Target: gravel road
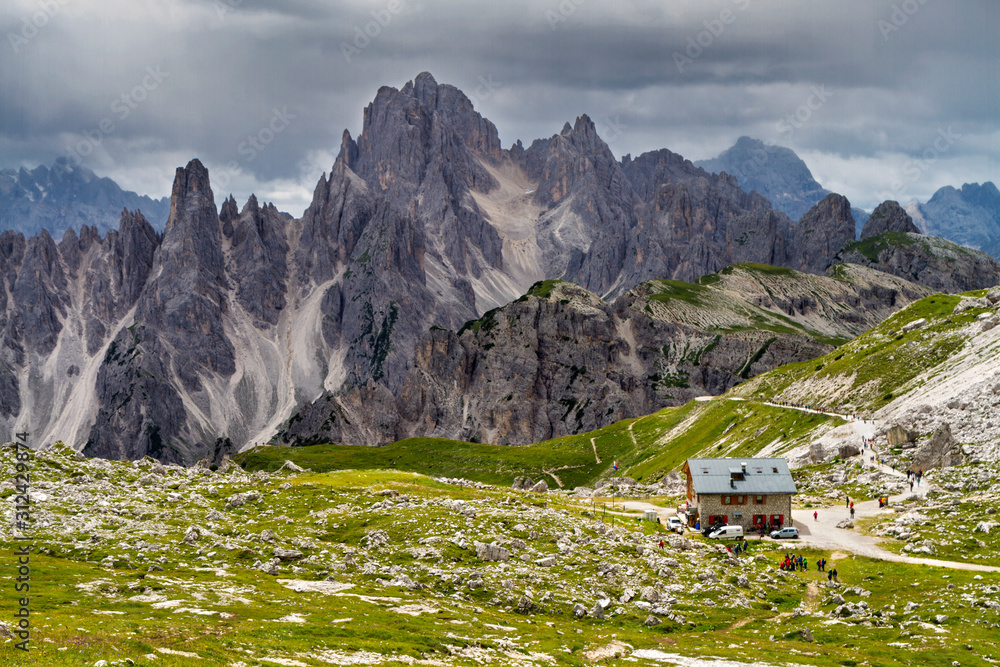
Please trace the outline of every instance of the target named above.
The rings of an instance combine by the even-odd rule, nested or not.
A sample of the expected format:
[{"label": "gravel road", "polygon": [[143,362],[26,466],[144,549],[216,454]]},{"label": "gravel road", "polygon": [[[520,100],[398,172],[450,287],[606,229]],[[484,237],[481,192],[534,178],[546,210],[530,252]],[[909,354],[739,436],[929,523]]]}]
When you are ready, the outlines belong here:
[{"label": "gravel road", "polygon": [[[999,572],[1000,567],[972,563],[913,557],[891,552],[879,546],[880,538],[860,534],[852,529],[837,528],[837,524],[850,517],[849,507],[843,505],[793,510],[793,525],[799,529],[800,539],[789,543],[801,544],[822,549],[845,552],[882,560],[968,570]],[[912,494],[908,494],[890,497],[890,508],[879,509],[877,500],[855,502],[855,519],[896,514],[891,506]],[[662,522],[675,513],[675,509],[659,507],[646,502],[626,500],[623,505],[626,510],[636,511],[655,510]],[[926,481],[923,486],[914,488],[914,493],[922,496],[929,490]],[[876,463],[875,465],[888,474],[904,475]],[[817,519],[813,519],[813,512],[817,512]]]}]

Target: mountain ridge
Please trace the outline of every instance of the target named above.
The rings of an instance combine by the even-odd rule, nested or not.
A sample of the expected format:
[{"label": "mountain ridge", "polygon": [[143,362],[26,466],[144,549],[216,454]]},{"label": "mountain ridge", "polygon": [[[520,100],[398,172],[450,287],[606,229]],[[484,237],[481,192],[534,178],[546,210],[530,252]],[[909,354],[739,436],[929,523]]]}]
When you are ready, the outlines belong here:
[{"label": "mountain ridge", "polygon": [[[297,220],[251,197],[241,209],[230,196],[218,208],[207,169],[196,159],[175,171],[169,220],[161,236],[140,214],[123,213],[120,230],[104,235],[89,226],[57,243],[46,233],[28,238],[10,231],[0,235],[0,276],[10,300],[0,302],[2,426],[10,433],[22,428],[100,456],[137,458],[148,455],[179,464],[214,458],[282,433],[302,440],[345,431],[354,444],[378,444],[443,426],[520,440],[566,429],[584,426],[562,403],[565,364],[558,360],[560,317],[581,331],[568,339],[606,341],[600,384],[607,388],[595,426],[684,397],[666,393],[673,379],[696,369],[676,366],[683,353],[662,352],[669,342],[633,333],[635,344],[616,342],[626,328],[673,333],[707,344],[718,332],[607,305],[650,280],[694,280],[740,262],[783,264],[821,275],[835,259],[837,240],[851,233],[850,207],[844,198],[831,194],[795,225],[760,194],[744,192],[733,177],[710,174],[665,149],[617,161],[585,114],[554,136],[503,150],[493,126],[462,92],[423,73],[399,89],[384,86],[365,110],[363,129],[356,141],[345,131],[334,166],[318,178],[311,205]],[[468,360],[488,359],[491,341],[456,331],[498,309],[512,313],[529,307],[521,299],[537,281],[567,278],[592,296],[568,304],[532,301],[543,351],[533,357],[507,341],[510,353],[491,370],[505,378],[514,371],[501,363],[521,357],[541,383],[514,410],[496,402],[493,416],[466,423],[458,406],[476,397],[434,395],[420,380],[459,372],[471,393],[482,380],[451,355],[462,348]],[[794,356],[817,353],[841,334],[813,336],[784,321],[785,330],[723,335],[712,353],[721,374],[698,385],[714,391]],[[883,315],[923,289],[879,273],[870,291],[845,297],[846,311],[824,310],[854,324],[866,306]],[[811,308],[818,327],[817,299],[804,294],[779,300],[791,309]],[[660,282],[657,291],[669,300],[702,288]],[[660,348],[661,361],[636,361],[638,348]],[[662,300],[644,298],[651,311],[660,312]],[[971,277],[989,281],[988,270]]]},{"label": "mountain ridge", "polygon": [[25,168],[0,170],[0,230],[20,231],[27,236],[36,235],[46,228],[54,238],[61,238],[68,230],[94,226],[103,234],[116,228],[122,210],[144,211],[156,229],[162,230],[169,213],[169,197],[155,199],[124,190],[110,178],[97,176],[94,172],[82,166],[71,164],[67,158],[59,158],[49,167],[42,165],[30,170]]},{"label": "mountain ridge", "polygon": [[907,207],[907,211],[916,220],[921,232],[946,238],[983,251],[994,257],[1000,257],[1000,190],[991,182],[982,183],[966,183],[960,188],[949,186],[941,187],[925,204],[914,204]]},{"label": "mountain ridge", "polygon": [[[759,192],[771,202],[775,209],[782,211],[794,220],[800,220],[813,206],[832,193],[817,182],[806,164],[794,151],[789,148],[742,135],[734,145],[713,158],[696,162],[697,166],[715,173],[725,172],[736,177],[744,189]],[[856,235],[860,236],[867,213],[855,207],[852,212],[856,221]]]}]

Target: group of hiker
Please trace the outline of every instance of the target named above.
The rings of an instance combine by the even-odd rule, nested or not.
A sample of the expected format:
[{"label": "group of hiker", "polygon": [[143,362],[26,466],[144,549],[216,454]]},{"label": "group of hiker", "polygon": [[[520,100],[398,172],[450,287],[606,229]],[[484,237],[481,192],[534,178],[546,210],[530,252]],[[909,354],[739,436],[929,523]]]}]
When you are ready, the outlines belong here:
[{"label": "group of hiker", "polygon": [[808,570],[808,566],[807,559],[800,555],[790,554],[786,553],[784,560],[780,563],[779,568],[786,571],[801,571]]},{"label": "group of hiker", "polygon": [[[815,407],[811,404],[797,402],[781,401],[772,401],[771,403],[776,406],[793,408],[803,410],[811,410],[823,414],[827,414],[827,408],[819,406]],[[840,415],[850,421],[860,422],[866,424],[870,423],[875,424],[874,420],[868,420],[855,414],[844,414]],[[835,405],[833,409],[837,409]]]},{"label": "group of hiker", "polygon": [[727,549],[733,553],[738,556],[742,553],[747,553],[749,545],[748,541],[744,539],[741,544],[738,540],[734,547],[727,547]]},{"label": "group of hiker", "polygon": [[825,409],[820,407],[813,408],[812,404],[807,404],[794,402],[776,401],[775,404],[784,407],[789,407],[799,409],[810,410],[814,410],[818,412],[825,412]]},{"label": "group of hiker", "polygon": [[[808,571],[808,562],[805,557],[791,553],[786,553],[784,558],[779,565],[779,569],[786,571]],[[824,558],[820,558],[815,562],[817,571],[826,571],[828,576],[828,581],[838,581],[838,573],[835,567],[827,569],[828,561]]]}]

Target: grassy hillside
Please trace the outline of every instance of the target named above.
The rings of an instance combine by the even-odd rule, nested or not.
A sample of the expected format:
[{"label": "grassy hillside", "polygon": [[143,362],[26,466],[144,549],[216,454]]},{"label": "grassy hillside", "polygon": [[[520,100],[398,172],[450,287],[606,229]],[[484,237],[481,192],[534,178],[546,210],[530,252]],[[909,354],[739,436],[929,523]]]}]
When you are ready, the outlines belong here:
[{"label": "grassy hillside", "polygon": [[[703,402],[693,401],[679,408],[669,408],[643,418],[624,420],[591,433],[567,436],[519,447],[508,447],[430,438],[410,438],[378,449],[345,445],[322,445],[296,448],[263,447],[238,455],[237,460],[249,470],[275,471],[287,460],[316,472],[352,469],[370,469],[410,471],[432,476],[455,477],[492,484],[509,485],[516,477],[526,475],[536,480],[544,479],[550,487],[572,489],[576,486],[592,486],[598,479],[626,475],[645,483],[656,483],[666,474],[679,468],[687,458],[698,456],[750,456],[770,445],[779,453],[799,444],[821,425],[842,423],[841,419],[828,415],[808,414],[753,402],[721,398]],[[620,470],[615,472],[611,464],[617,460]]]},{"label": "grassy hillside", "polygon": [[[961,296],[934,294],[911,304],[868,332],[820,358],[782,367],[754,378],[721,397],[666,409],[643,418],[624,420],[593,432],[562,437],[521,447],[506,447],[417,437],[377,449],[327,445],[303,448],[263,448],[241,455],[240,461],[250,469],[275,470],[287,459],[316,471],[361,468],[405,470],[435,476],[454,476],[495,484],[509,484],[516,476],[527,475],[567,489],[617,475],[627,475],[651,484],[693,456],[751,456],[763,451],[777,456],[844,422],[837,416],[805,413],[765,404],[772,401],[804,403],[833,412],[870,414],[911,388],[916,377],[942,364],[961,349],[966,339],[961,329],[975,321],[981,309],[953,315]],[[697,285],[693,294],[658,280],[662,294],[670,292],[682,300],[700,298]],[[926,326],[904,333],[905,325],[920,319],[928,321]],[[610,465],[617,460],[621,469],[615,474]]]},{"label": "grassy hillside", "polygon": [[[742,294],[727,288],[721,281],[712,281],[718,276],[706,276],[699,285],[672,280],[654,280],[646,282],[632,290],[625,298],[635,298],[631,308],[642,310],[655,319],[686,324],[724,333],[753,330],[805,336],[834,346],[846,341],[847,337],[828,334],[805,325],[782,313],[755,305]],[[739,267],[745,274],[757,271],[753,264]],[[767,276],[778,275],[785,278],[786,274],[775,274],[768,271]],[[775,268],[759,266],[768,270]]]},{"label": "grassy hillside", "polygon": [[[912,387],[911,382],[920,375],[938,366],[962,348],[966,339],[961,329],[976,320],[979,310],[972,310],[956,315],[952,314],[961,297],[956,295],[936,294],[925,298],[900,311],[865,334],[826,355],[811,361],[787,365],[756,377],[733,390],[733,395],[749,398],[805,402],[821,407],[859,413],[869,413],[880,408]],[[924,318],[929,324],[909,332],[902,331],[905,325]],[[984,292],[972,292],[971,296],[981,296]]]},{"label": "grassy hillside", "polygon": [[[359,447],[347,445],[322,445],[292,448],[278,447],[262,447],[240,454],[236,460],[250,470],[276,471],[287,459],[316,472],[350,469],[372,469],[410,471],[430,476],[457,477],[490,484],[509,485],[515,477],[528,475],[535,480],[544,479],[550,487],[571,489],[576,486],[593,484],[597,479],[623,473],[631,465],[651,455],[656,448],[656,439],[686,414],[686,408],[668,409],[646,417],[621,421],[593,432],[562,437],[518,447],[511,447],[429,438],[411,438],[378,448]],[[613,463],[616,459],[623,470],[614,474]]]}]

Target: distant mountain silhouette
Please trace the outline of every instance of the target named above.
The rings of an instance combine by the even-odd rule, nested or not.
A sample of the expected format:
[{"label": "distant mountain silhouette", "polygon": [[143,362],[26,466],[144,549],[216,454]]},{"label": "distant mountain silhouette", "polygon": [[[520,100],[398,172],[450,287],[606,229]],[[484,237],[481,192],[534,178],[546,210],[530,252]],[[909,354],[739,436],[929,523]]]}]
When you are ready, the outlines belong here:
[{"label": "distant mountain silhouette", "polygon": [[[725,172],[736,177],[744,190],[755,190],[765,196],[776,209],[785,213],[794,220],[798,220],[830,193],[816,181],[808,167],[794,151],[785,147],[766,144],[758,139],[742,136],[734,145],[715,158],[696,162],[697,165],[713,173]],[[851,208],[856,224],[856,238],[860,234],[868,214],[860,209]]]},{"label": "distant mountain silhouette", "polygon": [[80,229],[85,226],[96,227],[102,234],[117,227],[123,210],[141,210],[145,218],[158,230],[162,230],[169,214],[169,198],[154,199],[123,190],[112,179],[99,177],[87,168],[71,165],[66,158],[59,158],[52,167],[40,166],[31,170],[23,168],[17,170],[9,169],[0,171],[0,230],[14,230],[30,236],[47,229],[52,236],[59,239],[69,228]]},{"label": "distant mountain silhouette", "polygon": [[908,206],[907,210],[923,233],[941,237],[982,250],[1000,259],[1000,190],[991,182],[986,182],[981,185],[977,183],[966,184],[959,189],[949,186],[939,189],[926,204]]}]

